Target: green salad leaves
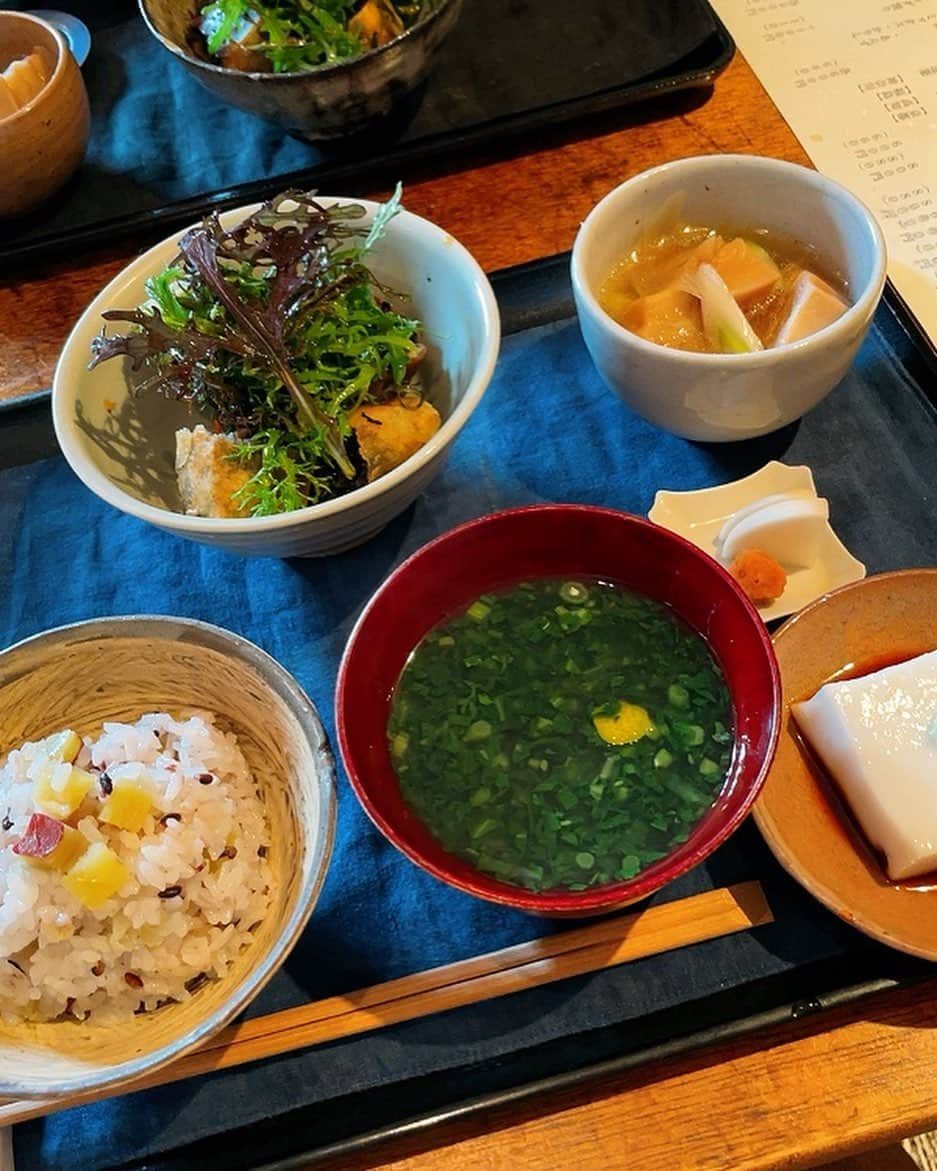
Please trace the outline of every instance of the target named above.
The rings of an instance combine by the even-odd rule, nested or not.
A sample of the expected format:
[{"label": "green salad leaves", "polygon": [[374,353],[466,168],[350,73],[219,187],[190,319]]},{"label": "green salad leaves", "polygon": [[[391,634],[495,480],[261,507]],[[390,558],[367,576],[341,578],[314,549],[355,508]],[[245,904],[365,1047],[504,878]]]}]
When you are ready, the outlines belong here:
[{"label": "green salad leaves", "polygon": [[171,398],[192,400],[217,430],[238,438],[237,458],[254,471],[241,493],[244,506],[256,516],[295,509],[346,491],[362,482],[363,469],[347,418],[362,403],[381,402],[403,390],[419,394],[415,367],[424,351],[417,339],[418,322],[396,311],[364,262],[367,255],[399,208],[400,187],[367,228],[361,222],[365,209],[352,203],[324,207],[309,194],[292,190],[274,198],[232,230],[225,230],[214,213],[182,238],[177,259],[145,284],[150,301],[134,309],[105,311],[105,321],[130,324],[129,332],[94,338],[91,367],[119,355],[129,357],[137,392],[156,390]]},{"label": "green salad leaves", "polygon": [[430,0],[307,0],[264,3],[253,0],[216,0],[200,9],[200,29],[207,53],[230,67],[255,71],[269,69],[275,72],[295,72],[331,64],[354,57],[401,34],[418,19]]}]

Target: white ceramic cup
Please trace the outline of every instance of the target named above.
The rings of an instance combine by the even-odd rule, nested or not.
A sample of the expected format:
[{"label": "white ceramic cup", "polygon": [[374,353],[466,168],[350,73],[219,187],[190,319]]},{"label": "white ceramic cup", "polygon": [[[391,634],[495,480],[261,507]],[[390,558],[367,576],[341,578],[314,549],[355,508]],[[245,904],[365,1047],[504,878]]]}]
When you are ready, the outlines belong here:
[{"label": "white ceramic cup", "polygon": [[[865,335],[885,284],[886,246],[879,225],[864,204],[841,185],[805,167],[773,159],[740,155],[713,155],[676,160],[631,177],[600,201],[582,224],[573,247],[571,270],[573,291],[583,337],[602,379],[637,413],[662,428],[689,439],[708,441],[738,440],[766,434],[801,417],[824,398],[845,375]],[[688,353],[651,342],[622,327],[600,306],[596,294],[614,264],[623,258],[668,199],[680,192],[685,196],[683,215],[687,222],[746,232],[764,228],[811,246],[845,281],[851,306],[836,322],[799,341],[751,354]]]}]

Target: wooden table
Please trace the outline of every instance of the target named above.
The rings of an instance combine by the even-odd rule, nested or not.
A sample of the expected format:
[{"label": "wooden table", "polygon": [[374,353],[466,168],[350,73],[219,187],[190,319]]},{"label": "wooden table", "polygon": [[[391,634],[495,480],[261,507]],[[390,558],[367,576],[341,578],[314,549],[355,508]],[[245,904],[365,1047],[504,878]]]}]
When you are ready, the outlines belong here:
[{"label": "wooden table", "polygon": [[[633,1072],[608,1083],[599,1083],[394,1142],[331,1166],[347,1171],[381,1167],[410,1171],[586,1171],[696,1171],[807,1167],[937,1125],[937,981],[916,988],[869,998],[857,1006]],[[737,57],[710,95],[675,96],[630,118],[619,115],[588,127],[538,137],[509,153],[466,158],[460,171],[412,176],[405,191],[407,207],[446,226],[491,270],[569,249],[579,222],[598,199],[623,178],[668,158],[715,152],[750,152],[806,162],[805,154],[743,60]],[[58,351],[71,325],[93,294],[129,259],[126,249],[23,275],[7,274],[0,290],[0,398],[48,386]]]}]

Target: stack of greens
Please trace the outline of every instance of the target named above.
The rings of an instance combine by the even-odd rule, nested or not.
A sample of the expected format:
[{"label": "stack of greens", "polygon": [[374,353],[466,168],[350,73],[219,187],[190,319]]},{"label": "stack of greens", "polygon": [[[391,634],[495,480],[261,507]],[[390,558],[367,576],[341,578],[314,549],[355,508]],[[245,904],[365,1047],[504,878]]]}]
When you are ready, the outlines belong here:
[{"label": "stack of greens", "polygon": [[331,64],[354,57],[401,34],[418,19],[429,0],[306,0],[263,3],[252,0],[217,0],[201,9],[199,26],[208,54],[229,67],[257,71],[265,68],[277,72],[296,72]]},{"label": "stack of greens", "polygon": [[271,200],[231,231],[225,231],[214,214],[182,238],[177,260],[146,283],[150,301],[135,309],[105,311],[105,320],[131,323],[131,332],[94,339],[92,366],[119,355],[127,355],[136,374],[135,391],[157,390],[171,398],[192,400],[218,431],[238,439],[233,457],[253,472],[238,494],[240,508],[256,516],[289,511],[344,493],[364,482],[365,472],[348,416],[362,404],[388,401],[403,392],[419,395],[414,367],[424,349],[417,340],[418,322],[395,311],[366,265],[365,257],[399,207],[400,188],[366,228],[360,222],[366,211],[359,205],[322,206],[309,194],[290,191]]}]

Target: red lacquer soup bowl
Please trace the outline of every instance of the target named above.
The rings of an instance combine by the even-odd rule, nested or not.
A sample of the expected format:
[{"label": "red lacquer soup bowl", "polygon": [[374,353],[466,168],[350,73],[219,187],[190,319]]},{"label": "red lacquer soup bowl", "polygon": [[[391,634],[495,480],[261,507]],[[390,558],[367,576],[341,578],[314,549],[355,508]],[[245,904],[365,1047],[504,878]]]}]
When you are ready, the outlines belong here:
[{"label": "red lacquer soup bowl", "polygon": [[[770,639],[755,609],[720,565],[687,541],[645,520],[621,512],[579,505],[548,505],[505,510],[462,525],[420,548],[389,577],[365,608],[349,640],[339,671],[336,699],[338,741],[346,770],[359,800],[378,829],[410,859],[441,880],[481,898],[546,915],[585,915],[606,912],[643,899],[711,854],[741,823],[761,788],[777,744],[781,707],[779,675]],[[445,850],[403,798],[392,764],[386,730],[393,690],[411,652],[434,625],[466,607],[481,594],[501,590],[521,581],[545,577],[584,577],[617,583],[664,603],[707,641],[727,681],[734,710],[734,750],[721,795],[682,844],[631,879],[578,891],[557,889],[535,892],[495,879]]]}]

